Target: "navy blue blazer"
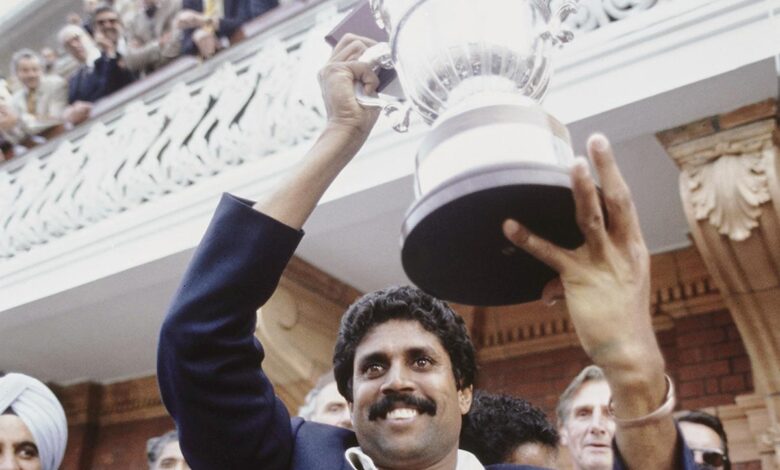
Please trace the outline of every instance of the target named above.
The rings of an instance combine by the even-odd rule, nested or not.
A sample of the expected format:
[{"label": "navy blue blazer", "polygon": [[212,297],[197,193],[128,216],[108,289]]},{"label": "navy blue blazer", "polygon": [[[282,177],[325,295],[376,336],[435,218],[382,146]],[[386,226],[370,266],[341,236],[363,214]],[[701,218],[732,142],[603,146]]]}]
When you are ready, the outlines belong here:
[{"label": "navy blue blazer", "polygon": [[[158,353],[158,378],[163,401],[178,426],[181,449],[193,470],[346,470],[350,468],[344,457],[345,449],[358,445],[353,431],[291,418],[285,406],[275,395],[272,384],[262,370],[263,348],[254,335],[257,311],[272,295],[303,234],[253,209],[251,203],[226,194],[220,202],[212,221],[193,257],[161,329]],[[530,467],[501,465],[486,468],[517,470]],[[679,468],[692,469],[696,467],[684,465]]]},{"label": "navy blue blazer", "polygon": [[111,59],[104,55],[95,60],[93,69],[91,71],[85,66],[80,67],[70,79],[68,85],[68,103],[79,101],[94,102],[122,88],[135,80],[134,74],[119,64],[120,57]]},{"label": "navy blue blazer", "polygon": [[[224,16],[219,21],[218,28],[216,32],[219,37],[229,38],[246,22],[264,13],[269,10],[278,6],[278,0],[224,0]],[[183,54],[188,54],[192,55],[197,54],[197,49],[192,39],[193,29],[183,30],[182,45],[181,50]],[[203,0],[184,0],[182,4],[182,9],[188,9],[200,12],[204,12],[204,4]]]}]

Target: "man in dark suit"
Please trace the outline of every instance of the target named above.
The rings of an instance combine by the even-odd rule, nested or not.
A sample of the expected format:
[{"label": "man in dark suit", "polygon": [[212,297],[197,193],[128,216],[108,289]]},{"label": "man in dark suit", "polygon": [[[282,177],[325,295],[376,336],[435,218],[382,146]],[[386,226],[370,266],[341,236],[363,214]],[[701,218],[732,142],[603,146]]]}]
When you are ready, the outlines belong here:
[{"label": "man in dark suit", "polygon": [[[378,110],[361,108],[354,95],[356,82],[372,95],[380,82],[370,66],[357,60],[374,41],[346,34],[319,76],[328,116],[324,133],[281,187],[256,204],[225,195],[189,267],[161,329],[158,356],[158,376],[163,401],[177,423],[182,451],[194,470],[236,469],[247,470],[378,470],[481,470],[485,467],[471,454],[457,449],[462,421],[471,404],[476,365],[474,350],[462,319],[446,304],[412,287],[391,288],[368,294],[351,306],[341,321],[333,359],[337,387],[350,406],[354,431],[291,417],[261,367],[264,351],[254,335],[258,310],[272,294],[303,233],[301,229],[327,188],[361,148],[378,117]],[[610,385],[618,428],[616,468],[655,469],[693,469],[693,457],[678,435],[671,415],[672,391],[664,377],[664,361],[653,332],[650,314],[649,257],[641,235],[634,207],[605,137],[593,136],[588,149],[599,172],[610,223],[607,228],[595,184],[582,161],[572,169],[572,185],[586,245],[574,251],[565,251],[537,237],[512,220],[503,225],[508,240],[550,264],[561,274],[558,283],[545,290],[550,295],[561,288],[581,343],[593,362],[601,366]]]},{"label": "man in dark suit", "polygon": [[246,22],[279,5],[278,0],[184,0],[182,4],[182,10],[177,16],[176,25],[182,32],[181,52],[184,54],[199,55],[204,58],[211,57],[220,49],[228,46],[231,36]]},{"label": "man in dark suit", "polygon": [[92,103],[120,89],[135,80],[134,75],[124,66],[118,44],[118,15],[111,9],[96,13],[95,19],[96,36],[100,38],[100,50],[92,41],[85,31],[80,26],[68,25],[59,32],[59,40],[64,49],[80,64],[68,83],[68,106],[64,113],[65,120],[74,125],[78,124],[88,119],[92,108]]}]

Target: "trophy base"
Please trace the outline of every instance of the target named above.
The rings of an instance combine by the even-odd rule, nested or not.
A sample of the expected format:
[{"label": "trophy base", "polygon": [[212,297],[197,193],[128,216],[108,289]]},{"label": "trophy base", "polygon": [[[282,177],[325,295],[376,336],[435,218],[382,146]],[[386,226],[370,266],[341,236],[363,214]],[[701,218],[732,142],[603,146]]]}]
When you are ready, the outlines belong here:
[{"label": "trophy base", "polygon": [[402,230],[402,264],[407,275],[414,284],[435,297],[467,305],[495,306],[521,303],[539,299],[544,286],[557,275],[551,268],[515,246],[503,236],[502,225],[507,218],[518,220],[535,233],[560,246],[571,249],[581,246],[585,239],[577,226],[569,172],[564,168],[539,163],[520,162],[482,168],[469,172],[418,199],[407,212]]}]

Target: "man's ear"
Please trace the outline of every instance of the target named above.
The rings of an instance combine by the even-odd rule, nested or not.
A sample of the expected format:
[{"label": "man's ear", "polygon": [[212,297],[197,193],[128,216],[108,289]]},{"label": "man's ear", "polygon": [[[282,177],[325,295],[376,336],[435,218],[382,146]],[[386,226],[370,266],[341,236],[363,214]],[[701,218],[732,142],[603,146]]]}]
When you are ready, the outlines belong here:
[{"label": "man's ear", "polygon": [[462,415],[465,415],[470,409],[472,403],[473,395],[473,386],[468,386],[458,391],[459,404],[460,410]]}]

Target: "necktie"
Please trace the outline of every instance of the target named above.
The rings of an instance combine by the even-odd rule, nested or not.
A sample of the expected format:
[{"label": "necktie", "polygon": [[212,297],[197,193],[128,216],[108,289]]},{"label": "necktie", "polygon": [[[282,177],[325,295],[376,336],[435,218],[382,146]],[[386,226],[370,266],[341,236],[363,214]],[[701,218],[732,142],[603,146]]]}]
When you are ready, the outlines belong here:
[{"label": "necktie", "polygon": [[207,17],[212,18],[218,19],[224,17],[224,11],[223,4],[222,0],[205,0],[205,10],[204,12]]},{"label": "necktie", "polygon": [[33,115],[37,115],[37,95],[36,90],[28,90],[26,104],[28,113]]}]

